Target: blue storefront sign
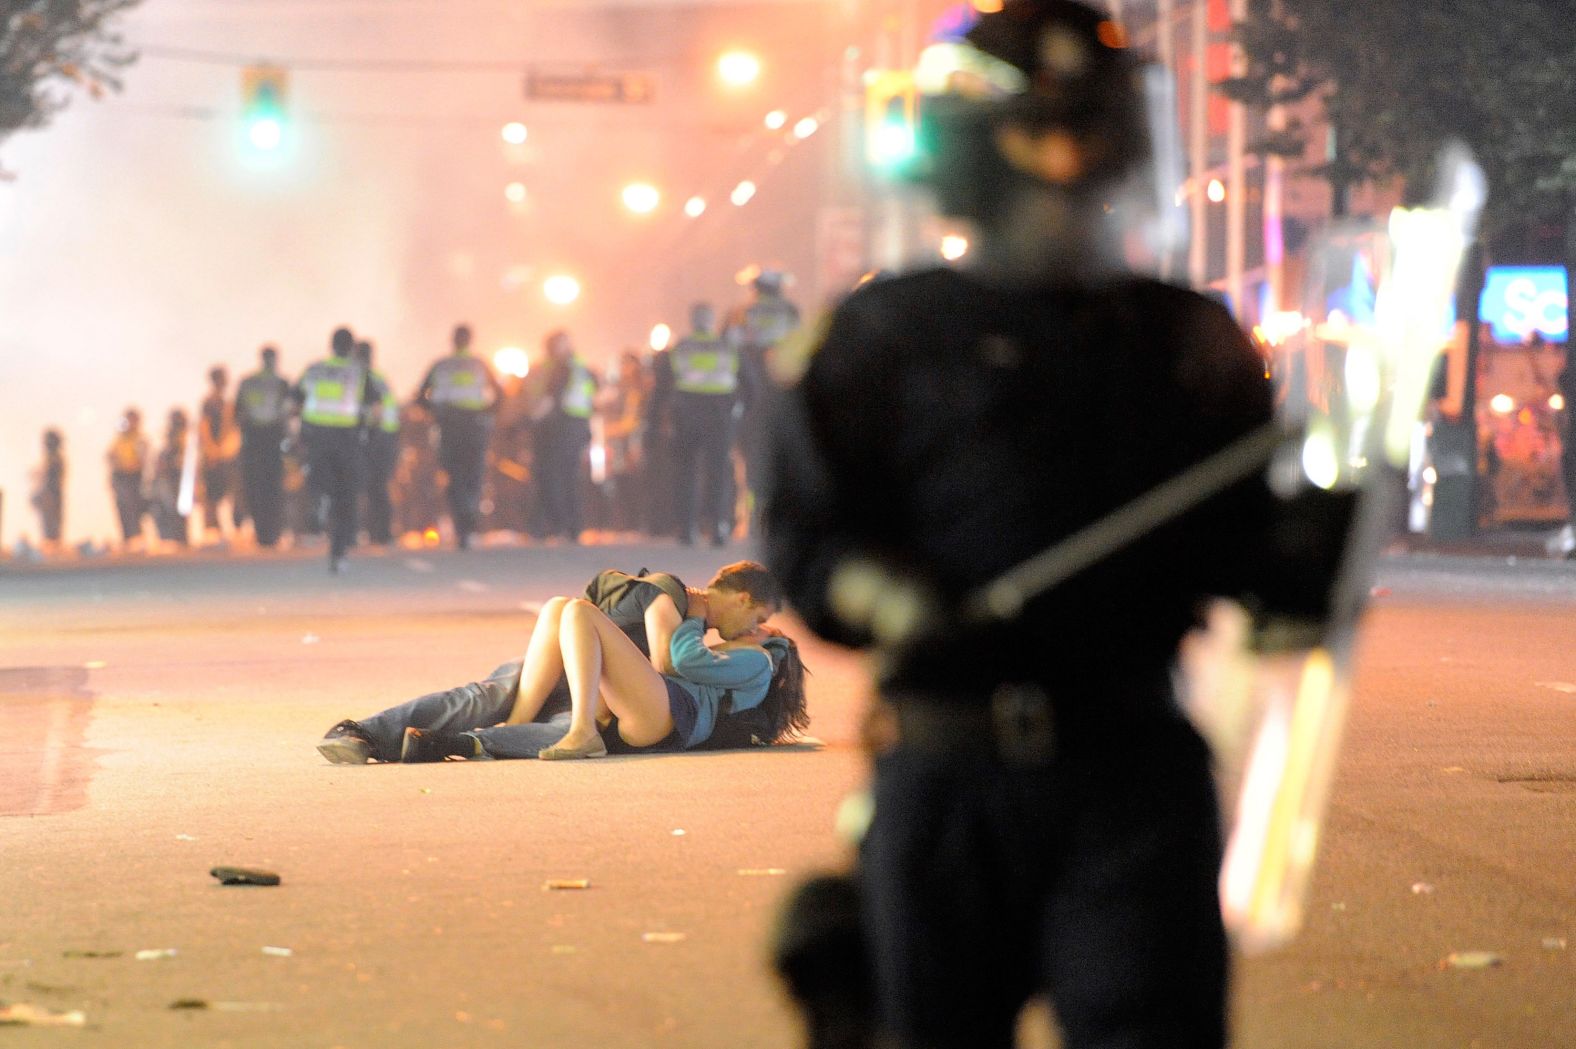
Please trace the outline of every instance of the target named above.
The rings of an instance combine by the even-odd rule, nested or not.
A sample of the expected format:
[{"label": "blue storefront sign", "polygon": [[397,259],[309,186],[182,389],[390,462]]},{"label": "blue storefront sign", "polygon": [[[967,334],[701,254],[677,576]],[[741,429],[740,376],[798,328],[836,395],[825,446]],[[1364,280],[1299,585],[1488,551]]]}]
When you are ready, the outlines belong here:
[{"label": "blue storefront sign", "polygon": [[1494,339],[1503,343],[1520,343],[1533,332],[1538,332],[1549,342],[1562,343],[1567,340],[1569,330],[1567,273],[1562,266],[1497,266],[1488,269],[1479,306],[1479,319],[1492,325]]}]

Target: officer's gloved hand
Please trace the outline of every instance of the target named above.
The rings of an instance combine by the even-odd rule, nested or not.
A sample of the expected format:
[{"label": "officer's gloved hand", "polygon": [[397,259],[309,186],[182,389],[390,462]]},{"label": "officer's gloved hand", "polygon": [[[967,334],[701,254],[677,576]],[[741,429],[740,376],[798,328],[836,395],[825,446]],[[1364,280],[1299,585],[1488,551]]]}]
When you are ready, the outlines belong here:
[{"label": "officer's gloved hand", "polygon": [[858,558],[845,561],[835,569],[829,582],[828,595],[832,611],[848,626],[869,636],[876,645],[889,651],[909,648],[940,632],[944,620],[942,602],[932,587],[918,576],[869,559]]}]

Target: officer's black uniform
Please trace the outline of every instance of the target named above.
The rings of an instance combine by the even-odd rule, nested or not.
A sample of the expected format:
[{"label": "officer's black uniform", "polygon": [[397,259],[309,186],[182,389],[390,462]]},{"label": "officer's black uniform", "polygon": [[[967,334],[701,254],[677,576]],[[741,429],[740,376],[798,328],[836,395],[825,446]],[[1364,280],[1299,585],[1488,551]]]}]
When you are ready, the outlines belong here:
[{"label": "officer's black uniform", "polygon": [[[1259,358],[1225,309],[1195,294],[1131,276],[990,282],[938,269],[866,285],[838,307],[801,383],[785,397],[772,456],[773,483],[765,504],[768,562],[809,627],[832,641],[869,647],[873,632],[837,595],[853,564],[873,562],[891,582],[925,591],[947,615],[914,646],[889,653],[879,688],[896,711],[900,743],[875,761],[875,818],[861,850],[859,881],[881,1019],[900,1047],[1007,1047],[1016,1016],[1030,995],[1051,997],[1068,1047],[1217,1048],[1225,1043],[1226,942],[1216,892],[1221,843],[1208,749],[1174,702],[1169,674],[1178,644],[1205,595],[1243,593],[1273,502],[1261,479],[1244,482],[1029,604],[1006,626],[969,627],[958,612],[973,590],[1271,420],[1271,396]],[[1010,0],[1001,18],[1031,22],[1043,8],[1074,26],[1074,45],[1087,59],[1101,16],[1079,5]],[[1058,53],[1059,41],[1037,49],[1031,29],[1024,64]]]},{"label": "officer's black uniform", "polygon": [[471,333],[463,324],[454,330],[454,353],[434,363],[417,393],[417,401],[432,412],[440,433],[439,456],[447,478],[447,493],[457,546],[467,549],[477,525],[488,451],[493,430],[493,417],[504,392],[489,364],[469,352]]},{"label": "officer's black uniform", "polygon": [[301,435],[308,454],[310,488],[327,502],[330,571],[340,572],[357,536],[357,502],[364,459],[365,421],[369,410],[377,403],[363,367],[350,358],[355,340],[349,331],[342,328],[334,331],[330,357],[309,367],[293,391],[301,407]]},{"label": "officer's black uniform", "polygon": [[737,344],[710,331],[709,309],[693,331],[665,353],[655,367],[654,399],[671,414],[673,479],[677,514],[676,536],[684,545],[694,544],[697,516],[712,545],[726,544],[733,531],[732,449],[736,406],[740,404],[741,356]]}]

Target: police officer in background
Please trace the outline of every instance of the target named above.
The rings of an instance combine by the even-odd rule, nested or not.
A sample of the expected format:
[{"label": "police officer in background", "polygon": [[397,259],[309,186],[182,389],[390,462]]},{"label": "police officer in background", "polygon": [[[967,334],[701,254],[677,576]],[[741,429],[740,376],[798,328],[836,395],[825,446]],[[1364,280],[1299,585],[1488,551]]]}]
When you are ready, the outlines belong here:
[{"label": "police officer in background", "polygon": [[598,384],[591,370],[577,353],[567,331],[557,330],[548,335],[545,345],[547,357],[544,367],[543,394],[535,411],[534,472],[537,483],[537,502],[533,534],[539,539],[561,536],[577,544],[582,527],[581,496],[582,466],[590,440],[590,421]]},{"label": "police officer in background", "polygon": [[277,544],[281,534],[284,516],[283,474],[283,446],[292,405],[290,384],[277,372],[278,352],[273,346],[264,346],[260,352],[260,370],[242,379],[236,394],[235,416],[241,435],[241,474],[246,506],[253,521],[254,537],[259,546],[270,548]]},{"label": "police officer in background", "polygon": [[367,512],[367,532],[370,540],[374,545],[387,546],[392,543],[392,505],[390,495],[390,483],[399,454],[400,406],[389,381],[373,367],[374,348],[371,341],[356,342],[355,359],[366,370],[371,396],[377,401],[368,420],[366,429],[364,475]]},{"label": "police officer in background", "polygon": [[453,353],[432,365],[417,394],[417,401],[432,413],[438,427],[440,463],[447,476],[447,498],[458,548],[467,550],[476,527],[487,454],[493,428],[493,415],[504,393],[489,364],[471,353],[472,330],[464,324],[455,327],[452,336]]},{"label": "police officer in background", "polygon": [[1117,185],[1145,169],[1149,150],[1138,63],[1108,16],[1072,0],[1007,0],[932,66],[922,107],[933,158],[928,177],[942,212],[973,221],[977,233],[971,270],[931,269],[864,285],[836,309],[799,385],[784,397],[765,512],[767,561],[808,626],[829,640],[883,652],[869,736],[874,754],[874,818],[862,845],[857,882],[880,1022],[895,1047],[1010,1047],[1017,1015],[1029,997],[1044,994],[1055,1008],[1067,1048],[1217,1049],[1226,1042],[1227,945],[1217,894],[1221,839],[1209,751],[1174,699],[1170,674],[1178,645],[1205,597],[1253,591],[1274,503],[1260,470],[997,621],[975,612],[974,595],[991,580],[1270,423],[1271,397],[1261,362],[1230,314],[1204,297],[1127,273],[1108,204]]},{"label": "police officer in background", "polygon": [[779,270],[765,267],[752,281],[753,300],[733,312],[724,335],[739,351],[741,359],[739,446],[745,465],[745,485],[757,500],[765,481],[766,459],[766,429],[774,408],[769,402],[776,388],[768,379],[770,358],[774,350],[800,326],[800,309],[785,296],[786,276]]},{"label": "police officer in background", "polygon": [[694,545],[697,512],[713,546],[721,546],[729,540],[733,527],[731,451],[740,384],[740,352],[731,342],[718,337],[716,312],[709,303],[695,303],[690,312],[692,331],[655,362],[655,397],[666,402],[656,410],[668,412],[672,422],[673,485],[676,490],[677,538],[685,545]]},{"label": "police officer in background", "polygon": [[330,573],[342,573],[357,534],[357,504],[363,456],[364,422],[367,412],[377,403],[364,367],[353,359],[355,339],[348,328],[340,327],[332,333],[330,357],[310,365],[295,387],[294,395],[300,407],[301,433],[307,454],[310,491],[326,502]]}]

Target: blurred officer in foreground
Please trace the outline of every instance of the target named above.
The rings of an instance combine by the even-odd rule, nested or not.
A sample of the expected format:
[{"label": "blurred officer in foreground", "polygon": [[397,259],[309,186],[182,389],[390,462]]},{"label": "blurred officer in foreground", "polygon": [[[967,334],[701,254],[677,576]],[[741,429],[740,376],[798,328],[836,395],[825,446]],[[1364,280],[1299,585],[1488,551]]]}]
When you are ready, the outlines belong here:
[{"label": "blurred officer in foreground", "polygon": [[278,352],[273,346],[264,346],[260,352],[260,370],[244,378],[238,387],[235,406],[235,418],[241,434],[241,473],[246,505],[253,521],[255,541],[262,547],[271,548],[279,542],[285,516],[283,451],[291,408],[290,384],[277,372]]},{"label": "blurred officer in foreground", "polygon": [[300,406],[301,434],[307,455],[309,489],[320,499],[326,499],[329,537],[329,571],[337,575],[344,569],[349,550],[354,546],[357,533],[357,503],[362,456],[364,413],[377,403],[363,366],[352,359],[355,340],[349,329],[341,327],[332,332],[330,357],[311,365],[296,385],[295,398]]},{"label": "blurred officer in foreground", "polygon": [[709,303],[696,303],[691,310],[692,331],[661,357],[656,367],[656,396],[668,402],[662,409],[670,413],[673,434],[672,457],[678,519],[676,536],[683,545],[694,545],[696,516],[712,545],[721,546],[731,538],[734,521],[732,499],[732,448],[736,407],[739,403],[740,352],[732,343],[719,337],[715,311]]},{"label": "blurred officer in foreground", "polygon": [[355,348],[355,359],[366,370],[370,397],[376,402],[370,413],[365,442],[364,485],[366,497],[368,537],[373,544],[387,546],[393,542],[390,483],[399,454],[400,406],[387,379],[373,368],[374,348],[370,341],[357,341]]},{"label": "blurred officer in foreground", "polygon": [[487,455],[493,428],[493,415],[504,394],[489,364],[471,353],[472,330],[462,323],[452,333],[453,353],[432,365],[418,392],[417,401],[432,413],[440,431],[439,453],[442,468],[447,475],[447,494],[456,543],[460,549],[468,549],[476,526]]},{"label": "blurred officer in foreground", "polygon": [[[1206,597],[1248,592],[1274,502],[1259,470],[1019,608],[989,617],[977,612],[976,593],[998,576],[1271,422],[1271,395],[1259,358],[1228,312],[1201,296],[1127,273],[1109,204],[1121,183],[1147,170],[1149,148],[1139,68],[1118,25],[1071,0],[1010,0],[932,64],[922,108],[933,167],[926,173],[943,212],[974,222],[973,270],[933,269],[863,285],[834,312],[798,386],[784,397],[771,464],[774,480],[764,507],[769,565],[805,622],[828,640],[879,650],[879,702],[867,730],[874,756],[874,818],[861,847],[857,891],[884,1045],[981,1049],[1010,1046],[1021,1006],[1040,993],[1054,1004],[1067,1048],[1210,1049],[1226,1043],[1227,944],[1216,889],[1222,843],[1208,749],[1174,700],[1170,673],[1179,643]],[[808,896],[778,947],[779,964],[803,1001],[817,976],[795,953],[822,915]],[[826,1046],[841,1018],[821,1014],[810,1026]],[[855,1009],[844,981],[831,1008]]]}]

